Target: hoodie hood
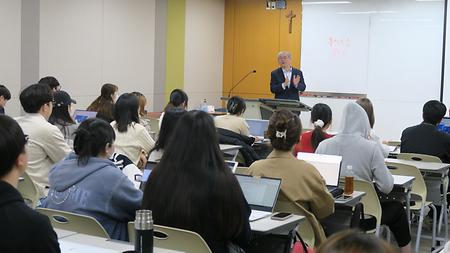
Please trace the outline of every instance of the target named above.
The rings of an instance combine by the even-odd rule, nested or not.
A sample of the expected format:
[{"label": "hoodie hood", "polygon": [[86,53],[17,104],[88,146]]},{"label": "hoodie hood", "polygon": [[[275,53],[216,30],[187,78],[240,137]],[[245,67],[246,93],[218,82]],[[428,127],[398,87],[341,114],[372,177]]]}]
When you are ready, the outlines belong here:
[{"label": "hoodie hood", "polygon": [[347,135],[357,135],[362,137],[368,139],[371,129],[368,117],[366,113],[362,107],[356,103],[353,102],[346,105],[344,109],[343,116],[343,120],[340,133]]},{"label": "hoodie hood", "polygon": [[86,165],[78,165],[78,157],[75,153],[70,153],[65,159],[54,165],[50,172],[49,177],[49,182],[52,187],[57,191],[64,191],[75,184],[76,184],[91,174],[110,166],[115,166],[113,162],[105,158],[90,157]]}]

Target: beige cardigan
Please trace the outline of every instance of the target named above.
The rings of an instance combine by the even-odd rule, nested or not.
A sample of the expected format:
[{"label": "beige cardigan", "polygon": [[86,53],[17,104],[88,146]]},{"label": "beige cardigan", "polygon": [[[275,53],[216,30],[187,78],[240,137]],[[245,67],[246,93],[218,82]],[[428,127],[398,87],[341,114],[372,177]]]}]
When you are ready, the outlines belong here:
[{"label": "beige cardigan", "polygon": [[[265,160],[255,161],[250,167],[248,172],[252,175],[270,177],[282,179],[281,188],[280,199],[285,198],[294,202],[313,214],[316,218],[320,219],[328,216],[334,212],[334,199],[327,189],[324,180],[315,167],[306,162],[295,158],[290,151],[282,151],[274,150]],[[316,237],[320,234],[324,236],[322,228],[314,217],[306,215],[316,233]]]}]

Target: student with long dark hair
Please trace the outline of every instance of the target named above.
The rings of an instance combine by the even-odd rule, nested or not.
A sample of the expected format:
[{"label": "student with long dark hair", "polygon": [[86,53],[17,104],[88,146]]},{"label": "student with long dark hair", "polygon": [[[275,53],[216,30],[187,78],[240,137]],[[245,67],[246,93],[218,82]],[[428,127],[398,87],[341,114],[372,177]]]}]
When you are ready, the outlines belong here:
[{"label": "student with long dark hair", "polygon": [[218,138],[212,117],[201,111],[191,111],[186,113],[180,118],[159,164],[155,167],[145,188],[142,208],[152,210],[155,224],[164,225],[194,231],[201,235],[214,253],[228,252],[227,244],[232,243],[245,249],[249,240],[250,232],[249,220],[250,210],[239,185],[235,177],[226,165],[219,148]]},{"label": "student with long dark hair", "polygon": [[96,118],[100,118],[105,120],[108,122],[112,122],[114,119],[113,114],[114,104],[117,97],[118,88],[116,85],[107,83],[102,86],[101,91],[101,95],[94,100],[88,107],[87,110],[89,111],[93,111],[97,112]]},{"label": "student with long dark hair", "polygon": [[302,134],[300,138],[300,143],[295,146],[294,151],[294,155],[297,155],[298,152],[303,152],[314,153],[316,149],[320,142],[333,136],[325,132],[330,127],[332,120],[332,112],[331,108],[327,105],[322,103],[317,103],[319,104],[314,105],[311,111],[311,122],[315,128],[313,130]]},{"label": "student with long dark hair", "polygon": [[65,159],[53,167],[49,176],[50,186],[49,196],[43,202],[43,207],[82,214],[94,217],[98,220],[113,239],[128,240],[127,222],[133,220],[142,198],[142,192],[134,187],[131,181],[108,159],[114,151],[114,145],[115,133],[111,126],[104,120],[92,118],[82,122],[75,133],[74,146],[74,153],[69,154]]},{"label": "student with long dark hair", "polygon": [[55,253],[60,252],[57,236],[52,227],[47,217],[40,214],[33,210],[25,204],[23,198],[17,189],[19,178],[25,171],[27,167],[27,152],[25,148],[28,138],[24,134],[18,123],[8,116],[0,115],[0,151],[1,155],[0,164],[0,222],[1,226],[0,233],[0,252],[18,253],[21,252],[42,252]]},{"label": "student with long dark hair", "polygon": [[242,116],[246,109],[246,105],[244,99],[238,96],[233,96],[228,100],[227,105],[227,109],[228,115],[218,116],[214,118],[216,127],[228,130],[244,136],[249,136],[249,127],[245,120]]},{"label": "student with long dark hair", "polygon": [[270,119],[268,129],[268,136],[274,149],[265,160],[261,160],[254,162],[249,168],[250,175],[278,178],[282,178],[279,199],[293,202],[306,211],[308,219],[313,226],[317,241],[323,240],[325,236],[322,228],[317,220],[328,216],[334,212],[334,199],[327,189],[324,180],[315,167],[308,163],[293,156],[292,152],[294,145],[298,142],[302,127],[300,119],[290,111],[284,109],[274,113]]},{"label": "student with long dark hair", "polygon": [[150,152],[149,161],[154,162],[159,162],[163,155],[165,147],[166,148],[173,133],[176,125],[180,117],[184,115],[187,112],[181,108],[172,108],[166,112],[162,122],[160,131],[154,147]]},{"label": "student with long dark hair", "polygon": [[72,99],[68,93],[64,91],[54,91],[54,106],[51,114],[49,120],[50,123],[58,127],[58,128],[62,133],[66,142],[68,142],[69,146],[72,146],[74,136],[73,135],[76,130],[78,126],[74,120],[71,115],[71,107],[72,103],[76,103],[76,101]]},{"label": "student with long dark hair", "polygon": [[[138,112],[139,106],[138,98],[133,93],[123,93],[118,99],[114,108],[114,115],[115,121],[111,122],[111,123],[116,135],[116,153],[118,153],[127,156],[134,164],[138,165],[140,160],[143,160],[154,146],[155,143],[145,127],[140,124]],[[144,164],[147,161],[143,161]]]}]

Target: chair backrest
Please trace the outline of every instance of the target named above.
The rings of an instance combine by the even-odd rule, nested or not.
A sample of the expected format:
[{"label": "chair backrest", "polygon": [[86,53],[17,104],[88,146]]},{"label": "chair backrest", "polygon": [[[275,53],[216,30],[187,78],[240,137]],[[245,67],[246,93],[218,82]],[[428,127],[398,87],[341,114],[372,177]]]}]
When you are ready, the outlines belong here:
[{"label": "chair backrest", "polygon": [[[157,247],[166,249],[182,251],[188,253],[211,253],[211,251],[206,243],[202,237],[198,234],[194,232],[186,230],[169,227],[166,226],[154,225],[154,246]],[[128,222],[128,231],[130,242],[135,242],[135,237],[134,222]]]},{"label": "chair backrest", "polygon": [[421,198],[420,201],[425,201],[427,196],[427,190],[424,178],[417,167],[411,165],[401,164],[402,163],[387,162],[386,164],[390,170],[390,172],[394,175],[413,176],[415,179],[412,184],[411,194],[417,196]]},{"label": "chair backrest", "polygon": [[364,206],[364,213],[367,214],[374,216],[376,219],[376,234],[378,235],[380,229],[381,223],[382,210],[381,205],[379,201],[379,198],[373,185],[373,183],[361,180],[356,180],[355,178],[354,183],[354,190],[357,191],[365,192],[366,194],[361,200],[361,202]]},{"label": "chair backrest", "polygon": [[90,235],[100,237],[106,238],[110,238],[108,234],[101,224],[94,218],[89,216],[51,209],[45,208],[36,208],[36,211],[47,216],[50,220],[53,227],[55,228],[67,230]]},{"label": "chair backrest", "polygon": [[442,163],[442,160],[438,157],[430,155],[423,154],[409,153],[399,153],[397,157],[398,159],[409,160],[417,161],[430,162]]},{"label": "chair backrest", "polygon": [[320,224],[314,215],[306,210],[301,206],[298,203],[285,199],[279,197],[276,204],[274,211],[277,212],[286,212],[304,216],[307,218],[299,225],[298,231],[301,237],[305,242],[307,244],[312,247],[317,247],[326,240],[325,234]]},{"label": "chair backrest", "polygon": [[26,172],[24,172],[22,176],[23,180],[19,181],[17,189],[21,194],[24,199],[26,204],[32,208],[36,207],[39,200],[40,195],[37,187]]},{"label": "chair backrest", "polygon": [[248,167],[242,167],[238,166],[236,169],[234,174],[249,175],[249,172]]}]

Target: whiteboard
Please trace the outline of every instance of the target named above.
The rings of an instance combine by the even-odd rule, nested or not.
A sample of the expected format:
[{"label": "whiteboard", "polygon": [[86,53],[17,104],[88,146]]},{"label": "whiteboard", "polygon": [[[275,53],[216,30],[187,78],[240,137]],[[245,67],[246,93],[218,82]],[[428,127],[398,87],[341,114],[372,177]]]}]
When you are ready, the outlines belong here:
[{"label": "whiteboard", "polygon": [[[350,0],[345,4],[307,4],[319,0],[303,0],[301,62],[308,91],[367,94],[374,104],[376,116],[375,129],[382,139],[399,139],[404,128],[421,122],[421,109],[426,100],[439,99],[442,58],[444,7],[444,1],[388,0]],[[333,111],[334,116],[341,113]]]}]

